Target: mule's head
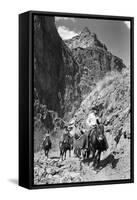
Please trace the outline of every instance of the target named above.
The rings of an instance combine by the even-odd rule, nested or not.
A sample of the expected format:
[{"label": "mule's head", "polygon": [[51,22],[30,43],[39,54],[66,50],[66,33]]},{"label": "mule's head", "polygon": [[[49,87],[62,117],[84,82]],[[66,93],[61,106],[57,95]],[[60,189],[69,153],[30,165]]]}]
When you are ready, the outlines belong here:
[{"label": "mule's head", "polygon": [[98,132],[97,135],[97,139],[100,143],[101,142],[104,140],[104,134],[100,132]]},{"label": "mule's head", "polygon": [[69,142],[69,138],[67,137],[65,137],[63,141],[64,144],[68,144]]}]

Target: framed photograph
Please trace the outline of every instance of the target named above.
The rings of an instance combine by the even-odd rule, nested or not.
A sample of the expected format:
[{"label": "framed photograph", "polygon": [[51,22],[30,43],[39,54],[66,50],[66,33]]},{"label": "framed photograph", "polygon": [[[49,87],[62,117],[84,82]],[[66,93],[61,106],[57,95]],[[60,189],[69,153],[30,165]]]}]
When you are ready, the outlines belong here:
[{"label": "framed photograph", "polygon": [[122,183],[134,183],[134,92],[134,18],[125,16],[108,16],[85,14],[64,13],[29,11],[19,15],[19,185],[31,189],[55,187],[64,187]]}]

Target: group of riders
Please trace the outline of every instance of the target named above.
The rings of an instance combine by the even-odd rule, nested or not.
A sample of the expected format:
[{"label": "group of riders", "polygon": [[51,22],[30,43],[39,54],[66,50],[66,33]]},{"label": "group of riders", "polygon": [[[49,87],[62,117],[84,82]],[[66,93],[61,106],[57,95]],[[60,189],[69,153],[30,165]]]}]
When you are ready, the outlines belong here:
[{"label": "group of riders", "polygon": [[[107,140],[104,133],[104,126],[99,117],[96,117],[95,122],[95,123],[90,126],[87,132],[82,126],[80,127],[77,126],[79,125],[75,123],[73,127],[67,126],[64,127],[63,133],[59,142],[60,155],[60,159],[62,160],[66,159],[66,154],[68,150],[69,152],[69,156],[71,156],[71,151],[74,150],[74,154],[77,158],[78,157],[83,160],[84,159],[88,159],[92,156],[95,165],[99,164],[101,152],[105,151],[108,149],[108,145]],[[45,156],[48,157],[48,153],[51,148],[52,148],[52,144],[49,132],[45,134],[45,137],[42,145],[45,152]],[[76,131],[79,127],[79,131],[77,131],[73,134],[70,132],[75,128]]]}]

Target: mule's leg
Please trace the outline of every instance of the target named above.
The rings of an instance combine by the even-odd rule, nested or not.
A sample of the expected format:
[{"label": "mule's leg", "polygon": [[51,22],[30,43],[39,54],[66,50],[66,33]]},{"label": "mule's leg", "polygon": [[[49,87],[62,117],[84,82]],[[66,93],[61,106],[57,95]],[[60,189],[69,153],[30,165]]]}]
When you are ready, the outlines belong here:
[{"label": "mule's leg", "polygon": [[96,156],[95,158],[96,150],[94,148],[92,151],[92,166],[96,165],[95,164]]},{"label": "mule's leg", "polygon": [[87,149],[87,154],[86,152],[87,159],[89,159],[90,153],[90,149]]},{"label": "mule's leg", "polygon": [[62,161],[63,161],[64,155],[64,150],[61,150],[60,154],[61,160]]},{"label": "mule's leg", "polygon": [[64,159],[64,152],[62,152],[62,162]]},{"label": "mule's leg", "polygon": [[49,150],[47,150],[47,157],[48,159]]},{"label": "mule's leg", "polygon": [[97,164],[98,151],[99,150],[95,150],[93,156],[93,164],[94,170],[96,168]]},{"label": "mule's leg", "polygon": [[83,161],[86,157],[86,153],[85,149],[82,149],[81,152],[81,157]]},{"label": "mule's leg", "polygon": [[79,157],[81,160],[81,149],[79,147],[78,152]]},{"label": "mule's leg", "polygon": [[64,159],[64,151],[62,151],[62,162]]},{"label": "mule's leg", "polygon": [[45,147],[44,149],[45,157],[47,157],[47,153]]},{"label": "mule's leg", "polygon": [[64,153],[65,161],[66,159],[66,151],[67,153],[66,149]]},{"label": "mule's leg", "polygon": [[46,156],[48,159],[48,150],[46,150]]},{"label": "mule's leg", "polygon": [[60,159],[62,162],[63,158],[62,153],[62,149],[60,147]]},{"label": "mule's leg", "polygon": [[77,151],[75,147],[74,150],[74,156],[77,157]]},{"label": "mule's leg", "polygon": [[62,156],[62,162],[64,159],[64,151],[63,149]]},{"label": "mule's leg", "polygon": [[97,160],[97,168],[99,165],[101,154],[101,150],[98,151]]},{"label": "mule's leg", "polygon": [[99,163],[101,154],[101,151],[99,150],[97,150],[95,156],[95,166],[94,164],[95,169],[98,168]]},{"label": "mule's leg", "polygon": [[47,151],[47,149],[45,149],[45,154],[46,160],[48,158]]},{"label": "mule's leg", "polygon": [[84,151],[85,150],[81,149],[81,160],[84,160]]}]

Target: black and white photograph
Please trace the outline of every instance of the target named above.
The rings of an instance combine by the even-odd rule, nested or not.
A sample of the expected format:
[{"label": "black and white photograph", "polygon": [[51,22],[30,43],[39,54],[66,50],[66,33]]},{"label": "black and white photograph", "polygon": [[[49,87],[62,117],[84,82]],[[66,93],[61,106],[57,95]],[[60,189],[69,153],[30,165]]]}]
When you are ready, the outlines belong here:
[{"label": "black and white photograph", "polygon": [[82,1],[76,0],[65,1],[61,0],[39,1],[27,0],[19,1],[15,0],[9,1],[1,1],[1,8],[0,17],[1,21],[0,44],[1,65],[0,70],[0,89],[1,93],[0,104],[1,139],[0,148],[0,156],[1,160],[0,169],[0,199],[9,200],[14,196],[14,200],[25,200],[29,199],[38,200],[48,199],[53,200],[108,200],[134,200],[137,192],[136,172],[137,163],[135,155],[137,151],[136,136],[137,125],[136,121],[137,115],[137,67],[137,55],[133,52],[137,51],[137,42],[135,42],[137,30],[136,22],[137,14],[135,0],[125,1],[116,0],[112,2],[110,0],[96,1],[86,0]]},{"label": "black and white photograph", "polygon": [[69,16],[57,15],[33,14],[33,38],[32,42],[33,46],[33,89],[33,149],[32,153],[33,161],[33,186],[62,184],[85,183],[93,183],[97,182],[130,180],[131,178],[132,134],[131,122],[132,118],[131,107],[132,107],[131,94],[131,76],[132,72],[131,59],[131,21],[122,19],[111,19],[95,17]]}]

